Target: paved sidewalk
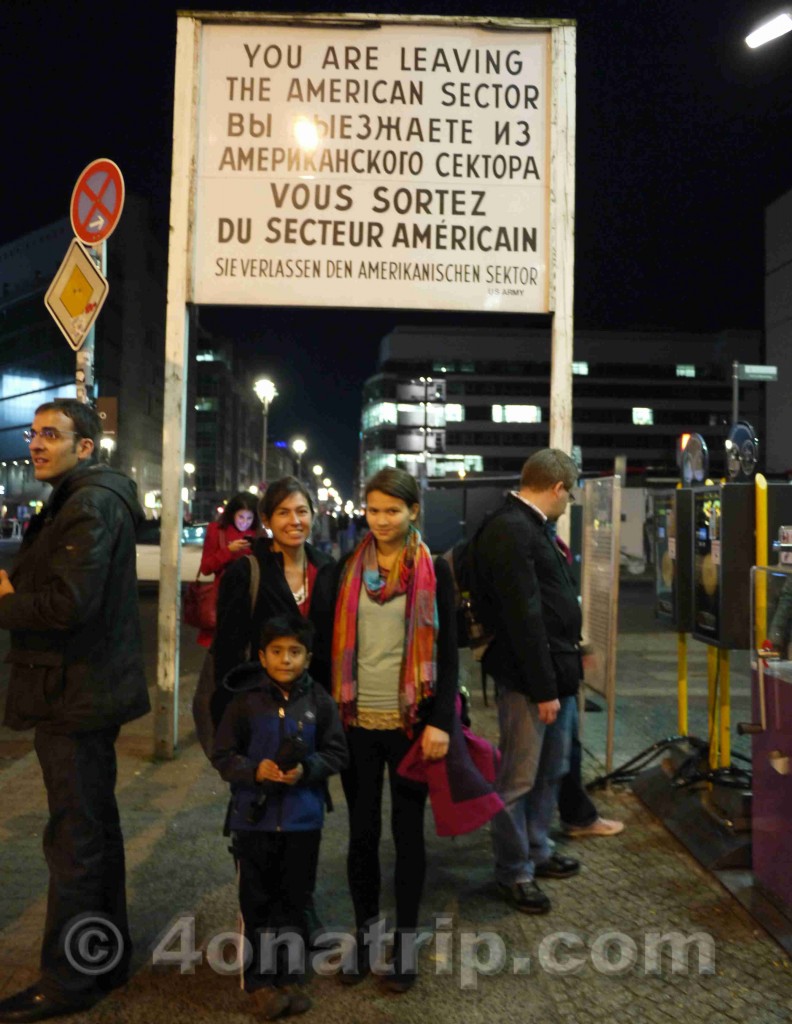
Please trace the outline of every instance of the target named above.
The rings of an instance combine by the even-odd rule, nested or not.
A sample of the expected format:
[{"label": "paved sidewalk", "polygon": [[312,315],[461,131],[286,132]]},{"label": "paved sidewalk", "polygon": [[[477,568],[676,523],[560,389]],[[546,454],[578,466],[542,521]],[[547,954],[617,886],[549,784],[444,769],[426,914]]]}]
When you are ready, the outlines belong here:
[{"label": "paved sidewalk", "polygon": [[[780,949],[712,877],[707,875],[628,790],[596,795],[603,814],[624,819],[628,825],[621,837],[564,843],[564,852],[580,855],[584,867],[577,879],[542,883],[554,901],[551,914],[533,919],[512,911],[498,896],[492,877],[489,838],[485,830],[456,840],[438,839],[428,819],[429,872],[423,906],[424,923],[430,928],[436,914],[450,920],[422,953],[419,985],[401,997],[381,995],[372,978],[353,988],[341,987],[335,978],[317,978],[311,984],[316,1006],[304,1019],[342,1024],[534,1022],[549,1024],[740,1021],[744,1024],[781,1024],[792,1019],[792,967]],[[90,1011],[69,1019],[91,1022],[210,1022],[220,1024],[252,1020],[249,1007],[233,976],[223,976],[207,962],[209,940],[237,928],[232,862],[220,833],[226,801],[225,788],[193,739],[188,707],[194,674],[182,680],[182,747],[176,760],[160,764],[150,761],[152,722],[147,718],[124,729],[119,744],[119,795],[127,844],[131,923],[137,945],[136,972],[130,983]],[[35,756],[29,752],[0,774],[0,998],[34,981],[45,902],[46,873],[40,847],[46,804]],[[674,688],[651,698],[641,694],[640,680],[650,680],[652,693],[667,682],[650,676],[668,671],[667,658],[675,659],[675,636],[655,631],[651,623],[643,638],[624,632],[617,764],[661,735],[675,732]],[[353,917],[345,883],[346,818],[343,797],[335,779],[336,812],[329,816],[322,848],[317,905],[327,928],[347,929]],[[181,974],[175,964],[152,968],[152,950],[177,917],[195,920],[195,941],[204,958],[193,974]],[[687,963],[674,965],[667,953],[652,961],[656,933],[672,933],[694,946]],[[484,708],[478,685],[472,686],[476,730],[495,738],[494,710]],[[587,716],[587,745],[601,757],[603,714]],[[383,911],[393,909],[386,880]],[[597,774],[602,768],[589,758],[587,771]]]}]

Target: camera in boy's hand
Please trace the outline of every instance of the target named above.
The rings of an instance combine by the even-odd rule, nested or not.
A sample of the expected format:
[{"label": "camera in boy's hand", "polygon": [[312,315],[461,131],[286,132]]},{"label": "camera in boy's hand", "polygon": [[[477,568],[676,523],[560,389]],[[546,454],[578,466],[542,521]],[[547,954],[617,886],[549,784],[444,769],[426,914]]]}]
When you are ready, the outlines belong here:
[{"label": "camera in boy's hand", "polygon": [[[308,752],[308,748],[300,733],[282,739],[277,751],[271,759],[281,772],[288,773],[302,764]],[[252,824],[258,824],[262,819],[266,811],[266,803],[268,798],[282,783],[266,780],[259,783],[259,792],[250,807],[247,817],[248,822]]]}]

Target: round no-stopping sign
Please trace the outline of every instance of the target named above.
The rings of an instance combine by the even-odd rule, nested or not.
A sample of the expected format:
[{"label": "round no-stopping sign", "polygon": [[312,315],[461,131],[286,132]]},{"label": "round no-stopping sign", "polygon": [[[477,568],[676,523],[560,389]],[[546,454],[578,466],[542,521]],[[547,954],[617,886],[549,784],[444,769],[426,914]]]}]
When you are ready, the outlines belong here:
[{"label": "round no-stopping sign", "polygon": [[70,206],[71,225],[76,236],[86,245],[95,245],[105,240],[115,228],[123,210],[125,191],[123,177],[119,168],[112,160],[102,158],[91,162],[81,173],[73,190]]}]

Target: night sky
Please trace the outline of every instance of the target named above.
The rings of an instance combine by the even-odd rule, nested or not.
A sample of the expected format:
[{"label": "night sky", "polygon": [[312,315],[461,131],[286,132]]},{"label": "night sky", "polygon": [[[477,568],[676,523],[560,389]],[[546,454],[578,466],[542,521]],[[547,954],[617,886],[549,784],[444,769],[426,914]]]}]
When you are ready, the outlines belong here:
[{"label": "night sky", "polygon": [[[616,0],[419,2],[250,5],[247,9],[576,18],[578,22],[577,189],[575,316],[579,327],[608,329],[650,327],[696,330],[762,326],[764,207],[792,186],[792,168],[788,159],[792,104],[792,35],[752,52],[743,44],[746,33],[778,9],[774,3],[733,0]],[[47,3],[6,0],[0,41],[4,154],[0,200],[0,245],[65,215],[76,176],[91,159],[105,155],[120,164],[129,191],[149,197],[164,241],[167,233],[176,10],[187,4],[107,2]],[[528,318],[450,313],[206,307],[200,315],[206,327],[236,339],[252,373],[269,372],[282,392],[271,408],[271,436],[287,438],[301,431],[310,443],[307,463],[322,462],[347,491],[356,457],[361,382],[375,370],[378,339],[396,324],[528,326]],[[213,2],[206,9],[234,9],[236,5]]]}]

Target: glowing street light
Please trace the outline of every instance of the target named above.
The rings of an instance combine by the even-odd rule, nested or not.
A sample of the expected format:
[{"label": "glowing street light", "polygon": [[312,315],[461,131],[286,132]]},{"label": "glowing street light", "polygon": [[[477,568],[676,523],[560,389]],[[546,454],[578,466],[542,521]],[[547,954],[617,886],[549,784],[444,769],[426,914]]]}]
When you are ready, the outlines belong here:
[{"label": "glowing street light", "polygon": [[763,45],[772,40],[792,31],[792,17],[789,12],[784,12],[760,26],[746,37],[746,44],[751,48],[756,48]]},{"label": "glowing street light", "polygon": [[300,478],[301,474],[302,457],[305,453],[307,449],[307,442],[302,438],[298,437],[291,440],[291,447],[297,457],[297,477]]},{"label": "glowing street light", "polygon": [[312,471],[315,476],[321,477],[324,471],[324,469],[321,465],[317,464],[312,467]]},{"label": "glowing street light", "polygon": [[278,394],[275,384],[268,378],[258,378],[254,384],[254,389],[262,404],[263,418],[262,457],[262,481],[266,483],[267,475],[267,442],[268,420],[268,410],[270,404]]}]

